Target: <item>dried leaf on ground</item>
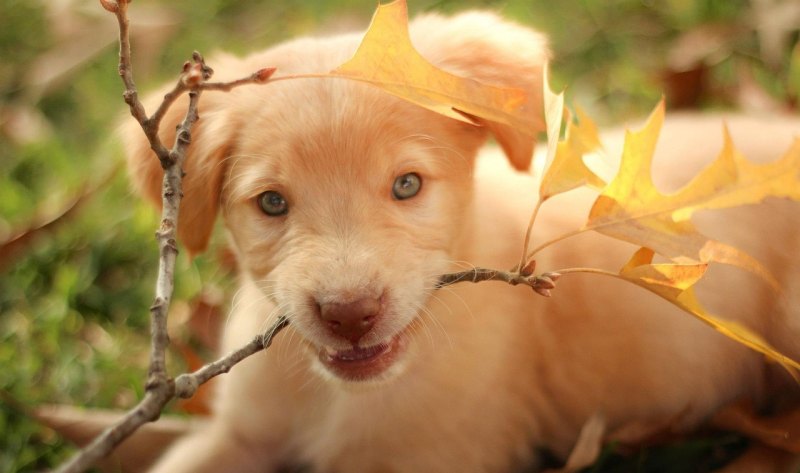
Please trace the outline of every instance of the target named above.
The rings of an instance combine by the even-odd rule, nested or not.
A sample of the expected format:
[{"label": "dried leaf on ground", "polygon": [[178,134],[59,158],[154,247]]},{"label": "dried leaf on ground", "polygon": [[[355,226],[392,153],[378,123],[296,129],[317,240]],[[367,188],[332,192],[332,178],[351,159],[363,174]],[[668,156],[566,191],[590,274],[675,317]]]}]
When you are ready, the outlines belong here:
[{"label": "dried leaf on ground", "polygon": [[85,183],[82,191],[76,195],[71,197],[58,205],[55,211],[45,209],[45,204],[31,220],[23,225],[18,229],[10,232],[9,236],[0,242],[0,270],[12,264],[26,254],[27,249],[33,242],[56,229],[63,224],[67,222],[77,214],[85,204],[93,198],[97,192],[103,189],[108,185],[119,170],[120,166],[114,166],[112,169],[95,181]]},{"label": "dried leaf on ground", "polygon": [[[189,420],[164,416],[156,423],[146,424],[117,448],[111,456],[105,459],[97,466],[101,471],[133,473],[147,471],[148,467],[179,437],[186,434],[193,426],[202,422],[200,419]],[[32,414],[40,423],[54,430],[62,436],[78,446],[85,446],[90,442],[103,430],[113,425],[125,414],[124,412],[99,409],[87,409],[64,405],[45,405],[37,408]]]},{"label": "dried leaf on ground", "polygon": [[604,418],[600,413],[596,413],[590,417],[582,427],[575,445],[570,453],[564,467],[556,470],[548,470],[548,473],[574,473],[592,465],[596,462],[602,450],[603,441],[606,431],[606,423]]}]

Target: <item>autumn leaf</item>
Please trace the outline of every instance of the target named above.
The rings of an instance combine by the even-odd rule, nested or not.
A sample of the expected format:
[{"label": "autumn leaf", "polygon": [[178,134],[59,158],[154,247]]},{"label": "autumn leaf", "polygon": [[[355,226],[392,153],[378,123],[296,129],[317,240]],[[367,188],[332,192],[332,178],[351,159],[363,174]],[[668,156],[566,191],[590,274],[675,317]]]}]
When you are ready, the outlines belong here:
[{"label": "autumn leaf", "polygon": [[664,104],[663,99],[653,112],[642,131],[627,133],[619,172],[594,203],[584,230],[592,230],[642,246],[646,246],[676,262],[719,262],[733,265],[752,271],[777,287],[775,280],[761,264],[741,250],[703,236],[689,220],[697,210],[720,209],[758,203],[768,197],[787,197],[800,201],[800,140],[796,142],[783,158],[773,163],[758,165],[749,162],[735,150],[729,135],[725,130],[725,145],[718,158],[683,188],[674,194],[666,195],[658,191],[652,181],[651,162],[664,117]]},{"label": "autumn leaf", "polygon": [[564,466],[556,470],[546,470],[545,473],[572,473],[580,471],[596,463],[602,449],[604,436],[606,432],[607,425],[604,417],[599,413],[595,413],[586,422],[582,427],[577,440]]},{"label": "autumn leaf", "polygon": [[[556,155],[562,127],[564,107],[564,91],[557,94],[550,88],[549,73],[549,67],[546,65],[543,69],[543,100],[544,108],[545,126],[547,137],[547,148],[546,159],[544,164],[545,176],[550,173]],[[545,187],[542,183],[540,190],[540,196],[544,193],[542,188]]]},{"label": "autumn leaf", "polygon": [[[615,276],[642,287],[667,300],[728,337],[770,358],[784,367],[800,383],[800,364],[777,351],[758,335],[741,324],[712,315],[702,307],[694,292],[694,285],[702,278],[710,262],[735,265],[758,274],[779,291],[778,282],[759,262],[741,250],[703,236],[690,221],[695,211],[726,208],[757,203],[768,197],[785,197],[800,201],[800,139],[796,141],[783,158],[773,163],[756,165],[749,162],[736,151],[726,129],[724,147],[718,158],[683,188],[674,194],[666,195],[658,191],[652,181],[651,166],[656,144],[664,119],[663,99],[653,112],[642,131],[627,133],[619,172],[604,188],[603,181],[586,166],[583,160],[586,154],[602,148],[594,123],[579,110],[577,124],[570,121],[565,139],[553,150],[553,137],[557,136],[558,124],[552,122],[558,115],[556,110],[546,114],[551,161],[540,186],[540,200],[536,207],[525,238],[526,251],[534,219],[542,202],[551,196],[582,186],[602,188],[601,193],[593,205],[587,223],[581,228],[543,244],[524,257],[516,268],[525,277],[524,268],[534,267],[533,256],[543,248],[576,234],[592,230],[642,246],[618,274],[599,269],[579,268],[559,270],[555,273],[586,272]],[[545,87],[545,103],[560,105],[563,98]],[[672,260],[670,264],[651,264],[656,252]]]},{"label": "autumn leaf", "polygon": [[800,383],[800,364],[779,352],[757,334],[738,322],[722,319],[707,312],[699,302],[694,291],[694,286],[705,274],[709,263],[679,264],[652,264],[654,253],[650,248],[642,248],[637,251],[620,271],[619,276],[623,279],[646,289],[674,304],[726,336],[766,356],[783,366]]},{"label": "autumn leaf", "polygon": [[549,85],[548,70],[545,66],[543,73],[543,100],[545,108],[544,112],[547,135],[547,151],[542,180],[539,189],[540,203],[558,194],[583,186],[589,186],[599,191],[605,186],[605,182],[586,166],[583,160],[584,156],[602,148],[596,125],[580,108],[576,108],[577,121],[567,112],[567,128],[564,140],[560,140],[560,133],[562,125],[564,108],[564,92],[556,94]]},{"label": "autumn leaf", "polygon": [[[128,438],[110,455],[95,465],[98,471],[118,472],[123,471],[147,471],[171,444],[203,424],[202,420],[166,415],[162,415],[158,421],[145,424]],[[41,424],[53,430],[63,438],[80,447],[88,445],[104,430],[113,426],[126,414],[122,411],[79,407],[68,405],[43,405],[38,407],[31,413],[33,418]],[[120,471],[120,465],[125,465],[125,469]]]},{"label": "autumn leaf", "polygon": [[336,76],[369,83],[399,97],[428,109],[458,120],[473,123],[469,116],[477,117],[511,126],[524,133],[534,133],[538,128],[538,115],[541,111],[526,106],[528,97],[525,91],[515,88],[494,86],[451,74],[429,63],[413,46],[408,33],[407,6],[405,0],[397,0],[387,4],[380,4],[364,37],[354,56],[330,73]]},{"label": "autumn leaf", "polygon": [[119,166],[115,165],[101,175],[99,179],[95,179],[85,183],[82,191],[58,204],[58,210],[49,210],[46,204],[41,205],[32,218],[18,229],[9,232],[10,236],[4,238],[0,234],[0,270],[12,264],[18,259],[24,256],[33,242],[47,234],[52,232],[69,221],[80,212],[82,208],[96,196],[98,192],[107,187],[119,170]]},{"label": "autumn leaf", "polygon": [[[580,108],[576,108],[577,122],[568,112],[567,119],[567,128],[565,139],[557,142],[552,161],[545,171],[539,190],[540,200],[544,201],[555,195],[583,186],[587,186],[596,190],[602,190],[607,184],[584,163],[584,156],[602,149],[596,125]],[[550,128],[548,128],[548,147],[551,143],[550,138]],[[558,135],[554,135],[557,141]]]}]

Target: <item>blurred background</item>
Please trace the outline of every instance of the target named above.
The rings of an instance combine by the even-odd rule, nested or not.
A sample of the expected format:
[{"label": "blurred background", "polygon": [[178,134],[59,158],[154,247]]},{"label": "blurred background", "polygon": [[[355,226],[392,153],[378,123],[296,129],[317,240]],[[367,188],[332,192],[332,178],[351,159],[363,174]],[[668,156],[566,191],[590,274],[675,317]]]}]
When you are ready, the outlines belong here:
[{"label": "blurred background", "polygon": [[[128,190],[114,128],[127,115],[117,68],[116,21],[93,0],[0,0],[0,472],[37,471],[57,465],[73,448],[55,432],[30,416],[37,406],[58,403],[122,409],[132,406],[142,395],[148,352],[148,319],[157,262],[154,232],[159,216]],[[602,125],[634,120],[646,114],[664,93],[670,108],[737,108],[769,113],[796,113],[800,79],[800,3],[795,0],[574,0],[444,1],[408,0],[412,14],[431,10],[448,12],[473,7],[489,8],[544,31],[551,37],[555,60],[551,67],[555,89],[567,87],[567,102],[579,104]],[[217,49],[245,53],[303,33],[366,29],[376,0],[177,0],[171,1],[137,0],[130,8],[136,83],[143,92],[173,77],[195,48],[208,56]],[[225,317],[233,264],[220,237],[209,252],[193,261],[181,256],[171,320],[173,342],[170,355],[173,374],[211,359],[217,323]],[[666,452],[673,459],[734,441],[727,437]],[[172,412],[203,413],[203,396],[196,400],[171,406]],[[592,471],[617,471],[599,466]]]}]

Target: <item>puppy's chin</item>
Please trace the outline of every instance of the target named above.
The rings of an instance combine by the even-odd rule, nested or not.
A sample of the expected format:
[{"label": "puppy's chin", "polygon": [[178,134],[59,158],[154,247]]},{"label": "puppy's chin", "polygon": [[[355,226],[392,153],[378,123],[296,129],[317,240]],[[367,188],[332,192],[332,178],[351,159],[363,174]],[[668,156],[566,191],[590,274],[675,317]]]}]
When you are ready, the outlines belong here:
[{"label": "puppy's chin", "polygon": [[395,378],[405,371],[408,359],[408,349],[411,342],[410,335],[407,329],[390,338],[370,346],[345,349],[336,349],[328,347],[309,344],[309,349],[313,358],[314,369],[325,378],[353,385],[365,385],[380,384]]}]

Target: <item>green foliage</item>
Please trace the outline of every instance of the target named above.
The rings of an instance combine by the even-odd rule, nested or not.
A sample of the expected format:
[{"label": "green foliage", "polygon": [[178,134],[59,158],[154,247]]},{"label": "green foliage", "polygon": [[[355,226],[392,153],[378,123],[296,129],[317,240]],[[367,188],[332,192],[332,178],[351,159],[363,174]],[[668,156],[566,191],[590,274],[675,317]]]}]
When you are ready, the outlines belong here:
[{"label": "green foliage", "polygon": [[[21,252],[0,273],[0,471],[35,471],[56,465],[71,450],[56,435],[33,422],[24,412],[40,404],[54,403],[126,408],[142,395],[148,348],[148,313],[158,258],[153,233],[159,216],[129,191],[123,173],[118,173],[74,216]],[[37,215],[49,214],[120,166],[120,153],[113,133],[116,121],[127,115],[116,70],[116,49],[107,26],[115,21],[94,2],[35,2],[0,0],[0,242],[24,227]],[[745,0],[590,1],[532,2],[528,0],[409,0],[411,11],[455,11],[469,7],[492,8],[549,33],[556,59],[552,69],[559,84],[569,84],[571,94],[595,115],[617,120],[646,112],[665,87],[658,79],[669,45],[680,33],[707,22],[743,25],[748,20]],[[159,2],[142,0],[133,3],[132,11],[149,9],[156,18],[170,19],[160,31],[165,42],[141,42],[134,32],[134,56],[145,75],[136,75],[143,91],[173,77],[195,48],[209,57],[214,50],[249,51],[323,26],[328,31],[366,27],[376,0],[308,0],[298,1],[218,0]],[[227,285],[215,256],[205,256],[192,263],[181,258],[175,300],[189,300],[206,282]],[[753,33],[736,43],[736,52],[715,66],[716,78],[725,88],[736,81],[735,57],[758,58],[758,43]],[[797,95],[800,54],[795,49],[792,69],[769,75],[761,64],[758,80],[779,100],[785,91],[783,76],[794,78],[789,91]],[[108,46],[68,67],[40,60],[44,54],[55,52],[57,58],[79,57],[74,47],[85,34]],[[44,72],[61,67],[56,79],[46,80]],[[711,103],[726,103],[727,98],[710,97]],[[684,454],[670,452],[671,461]]]},{"label": "green foliage", "polygon": [[5,101],[22,92],[23,88],[21,71],[26,63],[48,48],[49,42],[46,33],[46,25],[41,8],[37,5],[23,0],[3,0],[0,4],[0,56],[4,60],[0,62],[0,100]]}]

